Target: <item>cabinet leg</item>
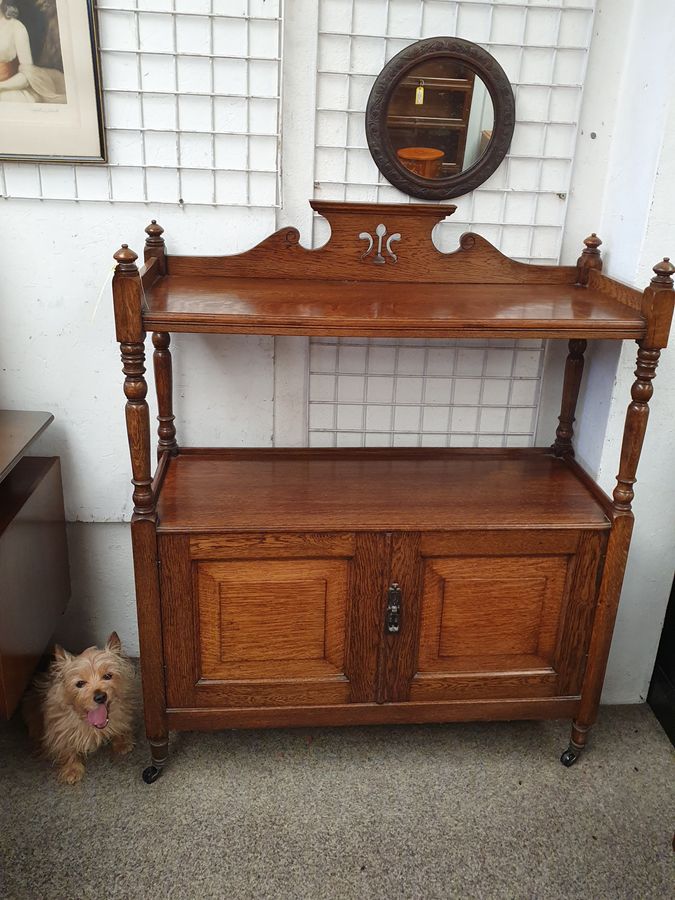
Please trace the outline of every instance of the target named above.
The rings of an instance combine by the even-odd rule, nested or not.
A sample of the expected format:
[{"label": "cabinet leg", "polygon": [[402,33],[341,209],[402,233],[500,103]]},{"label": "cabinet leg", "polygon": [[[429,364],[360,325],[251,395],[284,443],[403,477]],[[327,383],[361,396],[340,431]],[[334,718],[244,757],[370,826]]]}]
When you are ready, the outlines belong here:
[{"label": "cabinet leg", "polygon": [[168,756],[168,739],[164,739],[159,741],[149,740],[152,764],[143,771],[142,775],[143,781],[147,784],[153,784],[161,775]]},{"label": "cabinet leg", "polygon": [[569,747],[563,753],[560,758],[561,763],[566,767],[571,767],[577,760],[585,747],[590,726],[583,726],[573,721]]}]

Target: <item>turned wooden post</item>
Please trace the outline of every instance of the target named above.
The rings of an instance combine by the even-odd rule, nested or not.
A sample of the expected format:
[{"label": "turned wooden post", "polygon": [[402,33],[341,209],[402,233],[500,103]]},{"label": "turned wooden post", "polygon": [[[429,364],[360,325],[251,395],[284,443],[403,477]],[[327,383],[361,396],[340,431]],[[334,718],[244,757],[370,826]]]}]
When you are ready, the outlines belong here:
[{"label": "turned wooden post", "polygon": [[[176,439],[175,417],[173,413],[173,393],[172,360],[170,349],[170,334],[166,332],[154,332],[152,338],[154,348],[153,361],[158,409],[158,436],[157,455],[159,460],[166,450],[173,456],[178,453],[178,445]],[[164,229],[153,219],[145,230],[147,236],[144,249],[144,258],[146,263],[153,258],[157,258],[160,275],[166,274],[167,265],[163,235]]]},{"label": "turned wooden post", "polygon": [[147,400],[147,384],[145,378],[145,334],[142,321],[143,294],[138,269],[136,265],[137,254],[125,244],[114,256],[117,264],[113,280],[113,291],[117,340],[120,344],[123,371],[125,375],[124,392],[127,399],[125,414],[133,477],[134,519],[148,519],[154,522],[155,515],[151,467],[149,415]]},{"label": "turned wooden post", "polygon": [[637,363],[635,373],[636,379],[631,388],[632,401],[629,406],[626,415],[619,470],[616,487],[613,492],[614,508],[618,511],[631,512],[634,495],[633,485],[636,481],[636,473],[644,439],[649,415],[649,402],[653,394],[652,380],[654,379],[660,355],[660,350],[646,348],[643,341],[638,341]]},{"label": "turned wooden post", "polygon": [[172,366],[172,357],[169,349],[170,343],[170,334],[165,332],[153,332],[152,339],[154,348],[153,361],[158,407],[158,436],[157,455],[159,460],[164,452],[168,451],[174,457],[178,452],[178,446],[176,438],[175,418],[172,407],[173,399]]},{"label": "turned wooden post", "polygon": [[116,332],[121,351],[124,376],[124,392],[127,399],[125,410],[127,432],[131,459],[134,509],[131,522],[137,609],[141,647],[141,668],[144,696],[144,712],[147,736],[153,743],[151,747],[153,759],[163,759],[168,738],[165,695],[156,531],[156,499],[152,488],[150,426],[145,375],[145,332],[143,324],[144,293],[136,262],[137,254],[125,244],[113,255],[117,263],[112,284]]},{"label": "turned wooden post", "polygon": [[[568,345],[568,354],[565,366],[561,411],[555,440],[552,447],[556,457],[575,456],[572,442],[576,408],[584,366],[584,354],[588,341],[581,339],[571,339]],[[593,232],[584,242],[585,247],[577,262],[577,286],[587,286],[590,269],[602,270],[602,260],[599,248],[603,241]]]},{"label": "turned wooden post", "polygon": [[574,339],[569,341],[568,346],[569,350],[565,366],[561,411],[555,440],[552,446],[556,457],[574,456],[574,451],[572,443],[576,407],[584,368],[584,354],[588,341],[581,339]]},{"label": "turned wooden post", "polygon": [[602,243],[601,239],[594,232],[584,240],[585,248],[577,261],[577,286],[588,286],[589,270],[594,269],[602,271],[602,263],[601,254],[599,248]]},{"label": "turned wooden post", "polygon": [[661,349],[667,345],[675,297],[672,278],[675,268],[666,257],[653,268],[655,275],[643,293],[641,309],[647,323],[645,336],[638,343],[636,378],[631,390],[632,399],[626,415],[617,483],[613,493],[613,518],[588,655],[588,665],[585,673],[579,709],[572,728],[570,748],[566,753],[575,758],[585,745],[589,730],[597,715],[628,554],[633,524],[632,503],[637,470],[649,416],[649,402],[653,393],[652,381],[655,376]]},{"label": "turned wooden post", "polygon": [[631,391],[632,401],[627,409],[617,484],[613,492],[614,506],[617,511],[630,511],[634,494],[633,488],[649,416],[649,402],[653,394],[652,381],[655,377],[661,349],[666,346],[673,312],[673,275],[675,268],[667,257],[653,268],[654,274],[649,287],[643,292],[642,311],[648,321],[647,334],[638,343],[637,363],[635,373],[636,378]]}]

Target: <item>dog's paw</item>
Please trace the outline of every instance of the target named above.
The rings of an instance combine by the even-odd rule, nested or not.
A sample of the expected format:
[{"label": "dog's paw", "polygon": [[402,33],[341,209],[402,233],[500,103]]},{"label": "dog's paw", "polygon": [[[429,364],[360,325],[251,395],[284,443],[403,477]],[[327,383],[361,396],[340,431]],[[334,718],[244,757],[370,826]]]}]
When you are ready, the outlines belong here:
[{"label": "dog's paw", "polygon": [[133,750],[134,742],[132,738],[128,735],[119,735],[112,739],[112,748],[113,752],[120,755],[124,755],[129,753]]},{"label": "dog's paw", "polygon": [[78,783],[82,778],[85,772],[85,766],[80,760],[74,760],[65,764],[59,769],[58,778],[60,782],[72,785]]}]

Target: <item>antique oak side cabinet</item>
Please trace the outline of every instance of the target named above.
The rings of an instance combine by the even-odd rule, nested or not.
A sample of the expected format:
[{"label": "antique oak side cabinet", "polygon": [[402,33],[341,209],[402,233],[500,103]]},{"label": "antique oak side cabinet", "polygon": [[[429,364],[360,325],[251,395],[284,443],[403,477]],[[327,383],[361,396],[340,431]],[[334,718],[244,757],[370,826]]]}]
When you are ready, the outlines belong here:
[{"label": "antique oak side cabinet", "polygon": [[[432,228],[454,209],[448,206],[315,203],[311,206],[331,224],[331,239],[318,250],[303,249],[296,228],[283,228],[246,253],[227,257],[168,256],[159,224],[148,225],[143,268],[126,243],[117,253],[113,289],[117,338],[121,346],[133,488],[132,531],[146,728],[153,760],[143,779],[154,782],[166,761],[169,730],[571,717],[570,746],[560,758],[567,767],[578,758],[596,716],[633,523],[631,504],[659,352],[666,346],[673,309],[673,265],[666,259],[656,265],[650,285],[641,293],[602,275],[598,237],[589,237],[576,267],[525,265],[507,258],[477,234],[464,234],[455,253],[439,253],[431,240]],[[569,340],[559,425],[551,447],[516,449],[215,449],[178,446],[172,408],[171,332],[438,338],[548,338]],[[626,419],[617,484],[609,498],[576,461],[571,438],[588,339],[636,340],[637,371]],[[153,475],[144,358],[147,331],[152,332],[158,415],[158,464]]]}]

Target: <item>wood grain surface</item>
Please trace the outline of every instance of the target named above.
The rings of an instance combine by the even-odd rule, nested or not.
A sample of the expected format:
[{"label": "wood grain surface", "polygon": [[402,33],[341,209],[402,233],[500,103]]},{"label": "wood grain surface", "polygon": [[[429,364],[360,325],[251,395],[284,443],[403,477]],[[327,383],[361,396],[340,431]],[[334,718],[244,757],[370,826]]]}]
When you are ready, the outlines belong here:
[{"label": "wood grain surface", "polygon": [[587,656],[600,581],[603,571],[604,556],[607,544],[608,533],[596,532],[584,532],[581,536],[577,553],[576,565],[570,568],[570,579],[561,627],[561,637],[557,647],[553,666],[560,674],[557,691],[562,694],[575,694],[580,693],[587,660]]},{"label": "wood grain surface", "polygon": [[568,560],[566,556],[548,557],[468,557],[430,560],[425,567],[421,638],[420,671],[453,671],[460,660],[466,665],[466,658],[481,659],[481,665],[489,664],[489,657],[529,655],[540,659],[539,667],[550,665],[556,639]]},{"label": "wood grain surface", "polygon": [[532,697],[513,699],[473,699],[433,702],[408,702],[381,704],[372,703],[335,705],[323,707],[317,704],[300,707],[207,708],[167,709],[167,719],[170,729],[187,730],[219,730],[229,728],[254,728],[304,726],[335,726],[369,724],[390,724],[512,720],[565,718],[573,716],[579,705],[579,697]]},{"label": "wood grain surface", "polygon": [[147,295],[148,309],[143,313],[144,328],[157,331],[203,331],[272,334],[445,337],[491,336],[640,338],[646,330],[643,315],[601,290],[578,287],[572,283],[510,284],[439,284],[314,281],[303,279],[226,278],[194,274],[173,275],[159,280]]},{"label": "wood grain surface", "polygon": [[612,297],[624,305],[629,307],[639,312],[642,307],[642,302],[643,296],[642,292],[617,280],[611,278],[597,269],[592,269],[588,271],[588,287],[594,290],[598,290]]},{"label": "wood grain surface", "polygon": [[416,672],[410,686],[409,700],[450,700],[473,697],[482,698],[550,696],[569,696],[579,692],[591,633],[592,617],[601,565],[601,552],[608,532],[571,530],[479,532],[472,546],[469,533],[452,532],[423,535],[420,547],[424,565]]},{"label": "wood grain surface", "polygon": [[[297,228],[284,227],[254,247],[237,255],[192,257],[166,256],[167,271],[171,276],[187,275],[193,278],[212,275],[231,278],[261,278],[272,280],[295,278],[316,281],[362,281],[417,284],[442,283],[520,284],[535,283],[574,283],[577,279],[577,267],[530,265],[511,260],[479,234],[467,233],[461,236],[458,249],[448,253],[440,252],[432,241],[433,227],[453,212],[456,207],[433,204],[378,204],[313,201],[309,204],[330,223],[331,234],[324,246],[309,250],[300,244]],[[378,240],[378,226],[384,229],[381,246]],[[372,248],[367,238],[361,236],[370,234],[373,244]],[[392,235],[398,236],[390,244],[386,243]]]},{"label": "wood grain surface", "polygon": [[567,572],[571,557],[560,552],[547,556],[499,556],[499,535],[496,539],[491,553],[480,557],[462,554],[447,540],[448,557],[425,559],[417,670],[410,687],[410,699],[415,701],[481,698],[550,696],[561,693],[558,687],[559,673],[554,667],[554,657],[561,638],[561,618],[566,599]]},{"label": "wood grain surface", "polygon": [[[380,584],[386,564],[383,535],[326,535],[317,543],[304,534],[286,534],[274,543],[260,542],[260,553],[256,556],[256,535],[223,535],[213,539],[202,535],[191,541],[187,534],[159,536],[162,579],[162,625],[167,693],[170,706],[289,706],[316,703],[337,704],[374,698],[381,627]],[[298,558],[297,552],[304,545],[315,554],[310,558]],[[291,550],[288,558],[282,556],[286,546]],[[324,544],[325,556],[316,555]]]},{"label": "wood grain surface", "polygon": [[210,455],[182,454],[171,460],[158,501],[159,532],[197,531],[201,532],[238,531],[423,530],[462,528],[609,528],[609,522],[602,509],[565,461],[534,451],[467,454],[451,450],[407,451],[382,451],[363,454],[356,451],[241,451]]},{"label": "wood grain surface", "polygon": [[[398,532],[391,535],[391,549],[389,559],[389,571],[386,586],[395,582],[401,587],[400,631],[391,635],[380,623],[381,644],[378,677],[377,701],[385,703],[409,700],[410,684],[415,673],[419,647],[420,600],[422,579],[422,562],[419,549],[421,536],[419,532],[402,533]],[[382,596],[381,615],[383,619],[387,596],[385,589]]]},{"label": "wood grain surface", "polygon": [[276,559],[262,560],[199,562],[195,571],[199,620],[200,678],[238,680],[264,678],[275,680],[344,674],[345,615],[348,598],[348,566],[346,560],[317,560]]}]

